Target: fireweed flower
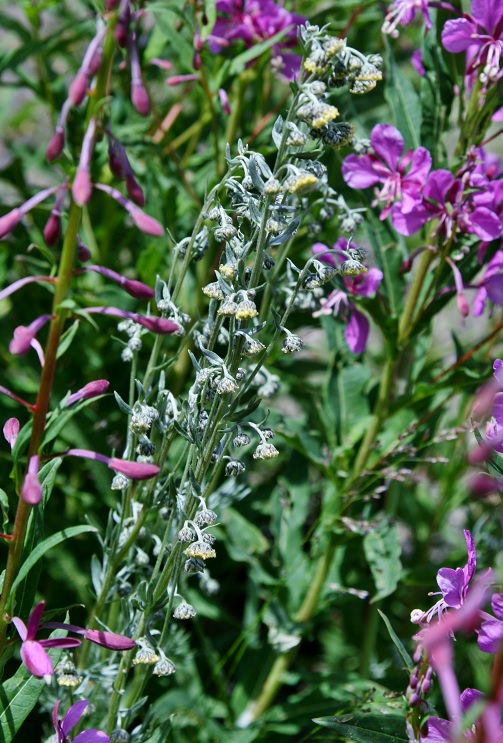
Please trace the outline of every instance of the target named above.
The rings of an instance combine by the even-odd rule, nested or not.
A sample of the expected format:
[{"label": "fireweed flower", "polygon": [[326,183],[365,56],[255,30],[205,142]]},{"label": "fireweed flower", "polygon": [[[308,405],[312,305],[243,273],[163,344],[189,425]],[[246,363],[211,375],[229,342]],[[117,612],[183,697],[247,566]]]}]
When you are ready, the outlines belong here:
[{"label": "fireweed flower", "polygon": [[48,314],[45,314],[36,319],[28,326],[19,326],[15,328],[13,338],[9,345],[10,352],[15,355],[25,355],[34,344],[36,341],[36,333],[50,320],[52,316]]},{"label": "fireweed flower", "polygon": [[18,617],[13,617],[12,621],[22,640],[21,655],[24,664],[30,673],[38,678],[42,678],[49,684],[54,673],[53,664],[45,649],[54,647],[67,648],[79,646],[82,641],[77,638],[52,638],[36,640],[36,636],[39,628],[60,629],[79,634],[89,641],[112,650],[130,650],[136,645],[135,641],[124,636],[99,630],[90,630],[66,623],[49,622],[43,624],[40,628],[40,624],[46,603],[42,601],[35,606],[28,620],[28,626]]},{"label": "fireweed flower", "polygon": [[32,675],[38,678],[42,678],[49,684],[54,674],[53,664],[45,649],[55,647],[66,648],[75,647],[81,644],[81,640],[74,638],[51,638],[36,641],[36,637],[44,609],[45,604],[42,600],[33,610],[28,621],[28,626],[18,617],[13,617],[12,621],[22,641],[21,656],[24,665]]},{"label": "fireweed flower", "polygon": [[12,417],[6,421],[3,427],[3,433],[4,437],[9,444],[12,450],[14,446],[20,429],[20,424],[18,419]]},{"label": "fireweed flower", "polygon": [[469,58],[467,69],[467,76],[482,68],[480,79],[483,84],[495,83],[503,74],[501,64],[503,53],[503,4],[497,0],[472,0],[472,15],[447,21],[441,35],[443,45],[449,51],[455,53],[467,50]]},{"label": "fireweed flower", "polygon": [[[481,725],[488,736],[484,740],[496,742],[503,739],[503,726],[499,721],[500,714],[499,705],[487,704],[474,726],[474,730],[467,733],[466,738],[459,738],[459,728],[454,722],[436,717],[429,717],[421,731],[419,739],[421,743],[440,743],[444,741],[448,743],[454,740],[465,740],[476,739],[477,728]],[[467,688],[460,695],[460,705],[462,712],[466,714],[475,703],[480,703],[486,699],[485,695],[475,689]],[[493,721],[493,707],[497,708],[497,716]]]},{"label": "fireweed flower", "polygon": [[483,611],[482,616],[484,619],[478,631],[478,645],[483,652],[494,654],[497,653],[503,640],[503,593],[496,593],[492,595],[491,603],[495,618]]},{"label": "fireweed flower", "polygon": [[449,239],[458,231],[475,235],[485,241],[491,241],[501,236],[503,231],[502,221],[494,211],[486,205],[488,200],[487,194],[467,188],[467,178],[457,178],[448,170],[439,169],[431,172],[422,193],[423,199],[422,203],[416,203],[412,211],[406,212],[397,205],[392,206],[392,221],[395,228],[402,235],[413,235],[427,222],[434,219],[439,220],[433,233]]},{"label": "fireweed flower", "polygon": [[285,29],[285,35],[282,40],[274,45],[271,50],[273,61],[278,60],[280,74],[290,80],[299,72],[301,57],[284,51],[297,44],[297,27],[305,23],[305,18],[299,15],[291,13],[271,0],[216,0],[217,18],[209,43],[210,48],[213,53],[219,53],[228,43],[242,40],[248,48],[268,39]]},{"label": "fireweed flower", "polygon": [[154,333],[164,335],[174,333],[180,330],[180,326],[168,319],[155,316],[148,317],[137,313],[126,311],[111,307],[87,307],[84,311],[89,314],[101,314],[129,319]]},{"label": "fireweed flower", "polygon": [[102,394],[108,389],[110,383],[106,380],[96,380],[89,383],[76,392],[69,396],[66,402],[66,408],[81,400],[86,400]]},{"label": "fireweed flower", "polygon": [[503,305],[503,250],[499,249],[486,265],[483,279],[481,281],[478,286],[478,291],[474,301],[473,316],[479,316],[483,314],[488,299],[494,304]]},{"label": "fireweed flower", "polygon": [[[343,276],[345,290],[335,289],[327,298],[320,300],[321,308],[312,315],[318,317],[324,314],[340,315],[347,323],[345,331],[345,336],[348,346],[353,353],[363,353],[366,347],[370,328],[368,320],[365,315],[357,310],[354,304],[350,301],[349,296],[371,297],[376,293],[383,277],[382,272],[376,268],[371,268],[368,272],[355,276]],[[329,250],[327,246],[317,242],[313,247],[313,252],[324,262],[335,267],[336,263],[332,254],[323,252]],[[335,244],[333,250],[345,254],[348,241],[344,238],[340,238]]]},{"label": "fireweed flower", "polygon": [[390,35],[394,38],[398,37],[399,33],[397,29],[399,25],[404,26],[409,25],[413,20],[417,11],[423,17],[428,31],[432,26],[428,8],[428,0],[394,0],[388,8],[382,28],[382,32]]},{"label": "fireweed flower", "polygon": [[63,186],[57,186],[45,189],[36,194],[28,200],[22,206],[17,207],[1,217],[0,218],[0,239],[4,237],[12,231],[26,214],[39,204],[61,189]]},{"label": "fireweed flower", "polygon": [[28,470],[21,487],[21,497],[28,505],[38,505],[42,500],[43,493],[38,474],[39,466],[39,457],[35,455],[30,458]]},{"label": "fireweed flower", "polygon": [[[465,602],[468,591],[468,587],[474,575],[476,566],[476,550],[473,538],[469,530],[465,530],[464,535],[466,543],[468,556],[467,564],[462,568],[442,568],[438,571],[436,580],[439,587],[442,598],[438,600],[436,604],[427,611],[415,610],[411,613],[411,621],[418,624],[431,621],[435,614],[440,618],[447,609],[459,609]],[[429,595],[438,595],[438,591]]]},{"label": "fireweed flower", "polygon": [[115,282],[123,288],[130,295],[137,299],[150,299],[154,297],[155,293],[153,289],[142,282],[137,280],[129,279],[122,275],[106,267],[97,265],[91,265],[77,271],[78,273],[93,272],[98,273]]},{"label": "fireweed flower", "polygon": [[395,203],[395,209],[405,214],[412,212],[421,200],[421,193],[431,167],[432,160],[427,148],[421,147],[414,151],[409,150],[402,156],[404,149],[404,139],[398,130],[391,125],[379,124],[374,127],[370,136],[370,141],[375,153],[358,156],[353,154],[346,157],[343,162],[342,173],[345,182],[352,188],[364,189],[382,183],[381,189],[375,189],[375,199],[372,205],[383,204],[380,220],[385,220]]},{"label": "fireweed flower", "polygon": [[132,203],[121,194],[120,191],[102,183],[95,183],[94,187],[106,193],[117,201],[130,215],[135,224],[140,230],[146,234],[158,237],[164,235],[164,228],[157,220],[143,212],[137,205]]},{"label": "fireweed flower", "polygon": [[[79,722],[83,715],[89,703],[87,700],[82,700],[72,705],[68,710],[61,721],[58,718],[58,711],[61,700],[57,700],[52,712],[52,717],[56,735],[56,739],[55,743],[70,743],[69,733]],[[89,729],[80,733],[73,739],[73,743],[109,743],[110,739],[105,733],[96,729]]]},{"label": "fireweed flower", "polygon": [[65,455],[80,457],[102,462],[112,469],[134,480],[140,480],[149,479],[156,476],[160,472],[160,468],[156,465],[147,463],[129,461],[113,457],[111,458],[90,450],[80,449],[70,449],[65,452]]}]

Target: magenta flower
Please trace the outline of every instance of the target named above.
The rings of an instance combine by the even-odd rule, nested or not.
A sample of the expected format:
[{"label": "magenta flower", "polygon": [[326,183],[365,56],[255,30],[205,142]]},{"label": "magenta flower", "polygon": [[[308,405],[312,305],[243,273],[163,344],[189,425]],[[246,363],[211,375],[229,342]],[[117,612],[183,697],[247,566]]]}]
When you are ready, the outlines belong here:
[{"label": "magenta flower", "polygon": [[66,402],[66,408],[81,400],[86,400],[102,394],[108,389],[110,383],[106,380],[96,380],[89,383],[76,392],[69,396]]},{"label": "magenta flower", "polygon": [[492,418],[486,425],[486,429],[487,443],[491,450],[503,453],[503,361],[500,359],[496,359],[493,366],[494,373],[494,377],[499,385],[500,389],[495,395],[493,400],[491,414]]},{"label": "magenta flower", "polygon": [[499,249],[486,265],[484,276],[481,282],[474,302],[473,315],[478,316],[482,315],[485,309],[486,302],[488,299],[494,304],[503,305],[503,250]]},{"label": "magenta flower", "polygon": [[491,603],[495,618],[485,612],[481,615],[486,619],[482,623],[478,632],[478,645],[483,652],[493,654],[497,653],[503,640],[503,593],[497,593],[492,595]]},{"label": "magenta flower", "polygon": [[43,495],[38,473],[39,469],[39,459],[37,455],[35,455],[30,458],[27,474],[26,474],[21,487],[21,497],[28,505],[38,505],[42,500],[42,495]]},{"label": "magenta flower", "polygon": [[160,468],[156,465],[148,463],[134,462],[113,457],[111,458],[90,450],[80,449],[70,449],[64,453],[69,456],[74,456],[99,461],[107,465],[109,468],[121,473],[134,480],[140,480],[149,479],[156,476],[160,472]]},{"label": "magenta flower", "polygon": [[[375,294],[383,277],[382,272],[376,268],[371,268],[367,273],[356,276],[345,276],[343,279],[346,291],[338,289],[334,290],[329,296],[320,301],[321,307],[313,316],[318,317],[324,314],[331,314],[338,315],[347,323],[345,331],[345,339],[351,351],[356,354],[363,353],[366,347],[370,328],[369,322],[366,316],[355,308],[354,303],[350,301],[349,295],[368,297]],[[333,254],[325,252],[330,249],[322,243],[316,243],[313,247],[313,253],[322,261],[335,267],[336,263]],[[332,249],[337,253],[346,255],[347,243],[346,238],[339,238]]]},{"label": "magenta flower", "polygon": [[15,355],[25,355],[34,343],[36,334],[40,328],[50,320],[52,316],[48,314],[45,314],[36,319],[28,326],[19,326],[15,328],[13,338],[9,345],[10,352]]},{"label": "magenta flower", "polygon": [[33,196],[22,205],[17,207],[1,217],[0,218],[0,239],[4,237],[12,231],[26,214],[39,204],[56,192],[60,190],[61,186],[56,186],[50,188],[44,189]]},{"label": "magenta flower", "polygon": [[14,417],[7,420],[3,427],[3,433],[4,437],[9,444],[12,450],[14,446],[20,429],[20,425],[19,420]]},{"label": "magenta flower", "polygon": [[[420,743],[449,743],[455,740],[468,740],[472,738],[476,739],[476,733],[478,726],[482,724],[485,734],[484,741],[498,741],[503,739],[503,727],[499,721],[500,715],[499,706],[489,702],[474,725],[474,735],[469,731],[467,738],[459,738],[459,726],[450,721],[430,716],[420,732]],[[467,688],[460,694],[460,706],[463,713],[467,713],[473,705],[487,699],[483,693],[475,689]],[[494,715],[494,708],[497,708],[497,716]]]},{"label": "magenta flower", "polygon": [[280,63],[279,71],[286,79],[292,79],[299,72],[301,59],[299,55],[285,53],[284,50],[296,45],[297,41],[297,27],[305,23],[305,18],[299,15],[291,13],[271,0],[217,0],[217,19],[209,41],[211,52],[218,53],[231,42],[242,40],[248,48],[269,38],[286,29],[286,33],[281,41],[274,45],[271,50],[273,59],[277,58]]},{"label": "magenta flower", "polygon": [[503,231],[503,225],[497,214],[486,205],[493,198],[491,194],[466,189],[465,179],[457,178],[448,170],[439,169],[431,172],[422,193],[423,199],[422,203],[417,203],[412,211],[407,212],[395,204],[392,209],[392,221],[395,228],[399,233],[406,235],[414,234],[427,222],[434,219],[439,220],[434,232],[448,239],[457,231],[477,235],[481,240],[490,241],[501,236]]},{"label": "magenta flower", "polygon": [[343,160],[342,173],[345,182],[352,188],[364,189],[382,183],[381,189],[375,189],[375,199],[372,205],[383,204],[380,220],[384,220],[390,212],[393,204],[397,210],[406,214],[413,211],[421,200],[421,194],[431,167],[432,160],[427,148],[421,147],[414,151],[409,150],[402,156],[404,148],[404,138],[394,126],[384,124],[374,126],[370,136],[370,141],[376,154],[367,154],[362,156],[350,155]]},{"label": "magenta flower", "polygon": [[153,289],[144,283],[137,280],[129,279],[122,275],[106,267],[97,265],[91,265],[79,270],[79,273],[84,273],[89,271],[98,273],[115,282],[121,286],[127,293],[137,299],[151,299],[154,297],[155,293]]},{"label": "magenta flower", "polygon": [[501,63],[503,52],[503,4],[498,0],[472,0],[472,16],[465,17],[447,21],[442,32],[442,43],[448,51],[455,53],[467,51],[470,60],[466,71],[468,75],[481,68],[480,79],[484,85],[496,82],[503,74]]},{"label": "magenta flower", "polygon": [[101,307],[89,307],[84,310],[90,314],[101,314],[129,319],[154,333],[164,335],[174,333],[180,330],[180,326],[170,320],[155,316],[148,317],[140,314],[111,307]]},{"label": "magenta flower", "polygon": [[[52,717],[56,735],[56,743],[70,743],[71,739],[68,736],[71,730],[78,724],[86,709],[89,703],[87,700],[82,700],[74,704],[70,707],[61,721],[58,718],[58,712],[60,701],[59,699],[53,708]],[[73,739],[73,743],[109,743],[110,739],[104,732],[94,729],[89,729],[80,733]]]},{"label": "magenta flower", "polygon": [[[22,640],[21,657],[25,666],[32,675],[38,678],[42,678],[49,684],[54,673],[53,664],[45,649],[54,647],[67,648],[79,646],[82,642],[77,638],[51,638],[39,640],[36,639],[46,602],[41,601],[34,608],[29,618],[27,627],[19,617],[13,617],[12,621]],[[104,632],[100,630],[89,630],[73,625],[65,623],[47,622],[40,628],[57,628],[83,635],[87,640],[112,650],[130,650],[136,645],[135,641],[124,636],[109,632]]]},{"label": "magenta flower", "polygon": [[[468,591],[468,587],[474,575],[476,566],[476,551],[474,541],[470,531],[465,529],[464,534],[466,543],[468,556],[467,564],[462,568],[442,568],[438,571],[436,580],[439,587],[442,598],[437,601],[437,603],[426,612],[414,611],[411,618],[414,623],[430,622],[433,617],[437,614],[440,620],[444,611],[448,609],[459,609],[465,602]],[[438,591],[432,595],[438,595]]]},{"label": "magenta flower", "polygon": [[138,206],[127,199],[117,190],[105,184],[95,182],[94,187],[106,193],[117,201],[123,208],[127,210],[137,227],[146,234],[158,237],[163,235],[165,231],[162,225],[152,217],[148,215],[143,211]]},{"label": "magenta flower", "polygon": [[28,626],[18,617],[13,617],[12,621],[22,641],[21,656],[24,665],[33,676],[44,679],[49,684],[54,673],[52,661],[45,649],[55,647],[66,648],[75,647],[81,644],[81,641],[75,638],[50,638],[36,641],[36,637],[44,609],[45,604],[42,600],[33,610],[28,621]]},{"label": "magenta flower", "polygon": [[388,8],[382,28],[382,33],[390,34],[393,38],[397,38],[399,34],[396,26],[405,26],[410,24],[413,20],[417,11],[422,15],[428,30],[431,28],[431,21],[428,8],[428,0],[394,0]]}]

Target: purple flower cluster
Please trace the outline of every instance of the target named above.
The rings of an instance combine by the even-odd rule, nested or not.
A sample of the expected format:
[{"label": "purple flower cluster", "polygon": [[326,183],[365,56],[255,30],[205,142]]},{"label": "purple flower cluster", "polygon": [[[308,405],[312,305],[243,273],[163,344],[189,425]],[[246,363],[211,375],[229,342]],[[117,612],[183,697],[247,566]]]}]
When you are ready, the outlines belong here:
[{"label": "purple flower cluster", "polygon": [[490,570],[475,580],[476,552],[473,537],[469,531],[464,531],[468,554],[467,564],[462,568],[441,568],[437,575],[437,582],[441,590],[442,597],[427,613],[416,610],[411,615],[412,622],[422,625],[415,638],[417,645],[414,660],[418,663],[412,674],[407,693],[410,706],[417,707],[429,691],[431,680],[431,669],[437,674],[449,720],[433,716],[428,718],[416,735],[409,719],[408,724],[410,740],[418,740],[423,743],[472,739],[472,732],[466,738],[461,736],[461,723],[463,716],[475,702],[480,703],[480,710],[474,724],[474,740],[479,730],[484,730],[484,740],[497,742],[503,739],[503,726],[501,722],[501,690],[498,686],[493,689],[489,699],[476,689],[466,689],[460,693],[454,667],[453,639],[458,631],[466,633],[476,632],[479,648],[485,653],[498,654],[503,640],[503,593],[493,593],[491,603],[494,616],[482,610],[491,592],[492,574]]},{"label": "purple flower cluster", "polygon": [[276,70],[283,76],[289,80],[299,73],[301,57],[296,54],[286,51],[297,43],[297,27],[305,23],[306,19],[299,15],[290,12],[271,0],[217,0],[216,7],[218,16],[209,41],[211,52],[218,53],[231,43],[242,40],[248,48],[256,44],[264,41],[285,30],[283,38],[272,47],[271,52]]}]

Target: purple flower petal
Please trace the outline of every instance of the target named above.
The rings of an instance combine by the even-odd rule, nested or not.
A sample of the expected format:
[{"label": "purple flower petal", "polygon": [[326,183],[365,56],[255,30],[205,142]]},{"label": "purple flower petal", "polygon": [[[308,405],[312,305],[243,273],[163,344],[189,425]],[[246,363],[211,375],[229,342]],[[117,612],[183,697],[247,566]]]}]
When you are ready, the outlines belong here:
[{"label": "purple flower petal", "polygon": [[503,359],[496,359],[493,365],[494,376],[497,381],[500,385],[503,391]]},{"label": "purple flower petal", "polygon": [[352,188],[365,189],[380,182],[381,178],[374,170],[374,161],[370,155],[364,155],[360,157],[353,154],[345,158],[342,165],[342,175],[345,182]]},{"label": "purple flower petal", "polygon": [[356,292],[359,296],[369,297],[375,294],[383,278],[383,272],[379,269],[372,267],[361,281],[355,286]]},{"label": "purple flower petal", "polygon": [[78,734],[72,743],[109,743],[110,739],[104,732],[94,729],[89,729]]},{"label": "purple flower petal", "polygon": [[498,619],[492,619],[482,623],[478,633],[478,645],[483,652],[494,654],[498,651],[500,644],[503,639],[503,622]]},{"label": "purple flower petal", "polygon": [[[455,725],[450,721],[434,717],[430,717],[423,727],[420,736],[421,743],[439,743],[450,742],[455,731]],[[427,735],[423,734],[423,730],[427,730]]]},{"label": "purple flower petal", "polygon": [[460,608],[463,598],[463,590],[465,586],[465,576],[462,568],[450,569],[452,568],[441,568],[437,574],[437,583],[442,593],[446,605],[452,608]]},{"label": "purple flower petal", "polygon": [[149,479],[155,476],[160,472],[160,468],[156,465],[147,463],[142,463],[129,461],[116,458],[111,458],[108,463],[108,467],[127,476],[134,480],[140,480]]},{"label": "purple flower petal", "polygon": [[89,703],[87,700],[81,700],[72,705],[68,710],[63,719],[60,726],[62,732],[65,737],[68,736],[69,732],[77,725],[85,711]]},{"label": "purple flower petal", "polygon": [[494,418],[499,426],[503,426],[503,392],[500,392],[495,395],[494,400],[492,406],[491,413]]},{"label": "purple flower petal", "polygon": [[499,273],[491,276],[485,280],[485,288],[489,297],[493,303],[499,305],[503,304],[503,273]]},{"label": "purple flower petal", "polygon": [[31,613],[28,622],[26,639],[31,640],[35,639],[36,634],[39,628],[40,624],[43,614],[45,605],[45,601],[40,601],[34,608]]},{"label": "purple flower petal", "polygon": [[412,211],[405,213],[401,210],[401,204],[395,204],[392,209],[391,217],[393,225],[400,234],[408,236],[417,233],[421,228],[431,217],[426,208],[422,204],[415,207]]},{"label": "purple flower petal", "polygon": [[393,126],[386,124],[379,124],[374,127],[371,133],[370,138],[371,143],[374,150],[389,167],[391,171],[396,171],[399,159],[403,152],[404,148],[404,140],[400,132]]},{"label": "purple flower petal", "polygon": [[469,46],[473,44],[473,35],[477,34],[477,25],[465,18],[459,18],[452,20],[448,20],[444,27],[441,35],[442,43],[447,50],[455,53],[465,51]]},{"label": "purple flower petal", "polygon": [[501,221],[495,213],[486,207],[476,207],[471,214],[469,221],[470,227],[469,231],[477,235],[481,240],[490,241],[501,236],[503,230]]},{"label": "purple flower petal", "polygon": [[478,702],[482,701],[486,699],[485,695],[477,689],[467,688],[462,692],[460,697],[463,710],[465,712],[474,704]]},{"label": "purple flower petal", "polygon": [[444,169],[440,169],[431,172],[424,190],[423,194],[425,198],[435,201],[441,204],[445,203],[447,193],[456,179],[450,171]]},{"label": "purple flower petal", "polygon": [[472,0],[471,9],[473,18],[487,31],[496,30],[503,18],[503,6],[500,0]]},{"label": "purple flower petal", "polygon": [[24,664],[30,673],[37,678],[43,678],[48,682],[54,673],[52,662],[49,656],[38,641],[28,640],[22,643],[21,652],[21,657]]},{"label": "purple flower petal", "polygon": [[427,177],[432,165],[432,158],[430,153],[425,147],[420,147],[412,153],[412,157],[411,166],[409,171],[406,176],[406,180],[407,184],[412,181],[422,188],[426,182]]},{"label": "purple flower petal", "polygon": [[365,350],[369,333],[369,322],[365,315],[364,315],[354,308],[353,308],[350,320],[345,330],[345,336],[348,346],[353,353],[358,354],[363,353]]},{"label": "purple flower petal", "polygon": [[491,600],[492,609],[494,613],[498,619],[503,620],[503,593],[494,593]]},{"label": "purple flower petal", "polygon": [[136,642],[130,638],[115,633],[99,630],[86,629],[82,633],[87,640],[111,650],[129,650],[136,646]]},{"label": "purple flower petal", "polygon": [[466,587],[473,577],[475,573],[476,565],[476,549],[474,540],[472,535],[469,530],[464,530],[464,534],[467,550],[468,556],[468,560],[467,564],[463,570],[465,580]]}]

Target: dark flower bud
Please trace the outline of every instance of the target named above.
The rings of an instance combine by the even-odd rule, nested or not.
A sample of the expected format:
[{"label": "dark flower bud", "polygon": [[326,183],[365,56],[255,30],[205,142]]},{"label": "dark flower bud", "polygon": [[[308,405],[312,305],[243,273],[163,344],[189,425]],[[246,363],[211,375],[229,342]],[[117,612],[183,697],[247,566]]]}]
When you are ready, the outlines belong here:
[{"label": "dark flower bud", "polygon": [[109,166],[111,171],[115,177],[121,180],[125,179],[125,166],[121,151],[120,150],[120,146],[115,139],[111,137],[109,140],[108,159]]},{"label": "dark flower bud", "polygon": [[46,152],[46,157],[49,163],[51,163],[58,159],[62,153],[65,143],[65,132],[64,128],[58,125],[47,147]]},{"label": "dark flower bud", "polygon": [[44,240],[47,246],[52,247],[57,243],[61,235],[61,219],[60,212],[56,210],[53,210],[44,228],[43,234]]},{"label": "dark flower bud", "polygon": [[70,85],[68,93],[69,98],[74,106],[79,106],[84,99],[86,94],[89,80],[88,81],[88,76],[81,68]]},{"label": "dark flower bud", "polygon": [[126,189],[131,200],[138,206],[143,207],[145,203],[144,193],[142,189],[131,173],[126,178]]},{"label": "dark flower bud", "polygon": [[118,45],[122,48],[126,48],[129,40],[129,29],[130,15],[131,15],[129,3],[127,3],[123,11],[119,16],[114,31],[114,35]]},{"label": "dark flower bud", "polygon": [[91,257],[91,253],[89,248],[78,238],[78,258],[80,262],[84,262],[88,261]]},{"label": "dark flower bud", "polygon": [[115,9],[119,6],[120,2],[120,0],[106,0],[105,5],[106,10],[110,11]]}]

